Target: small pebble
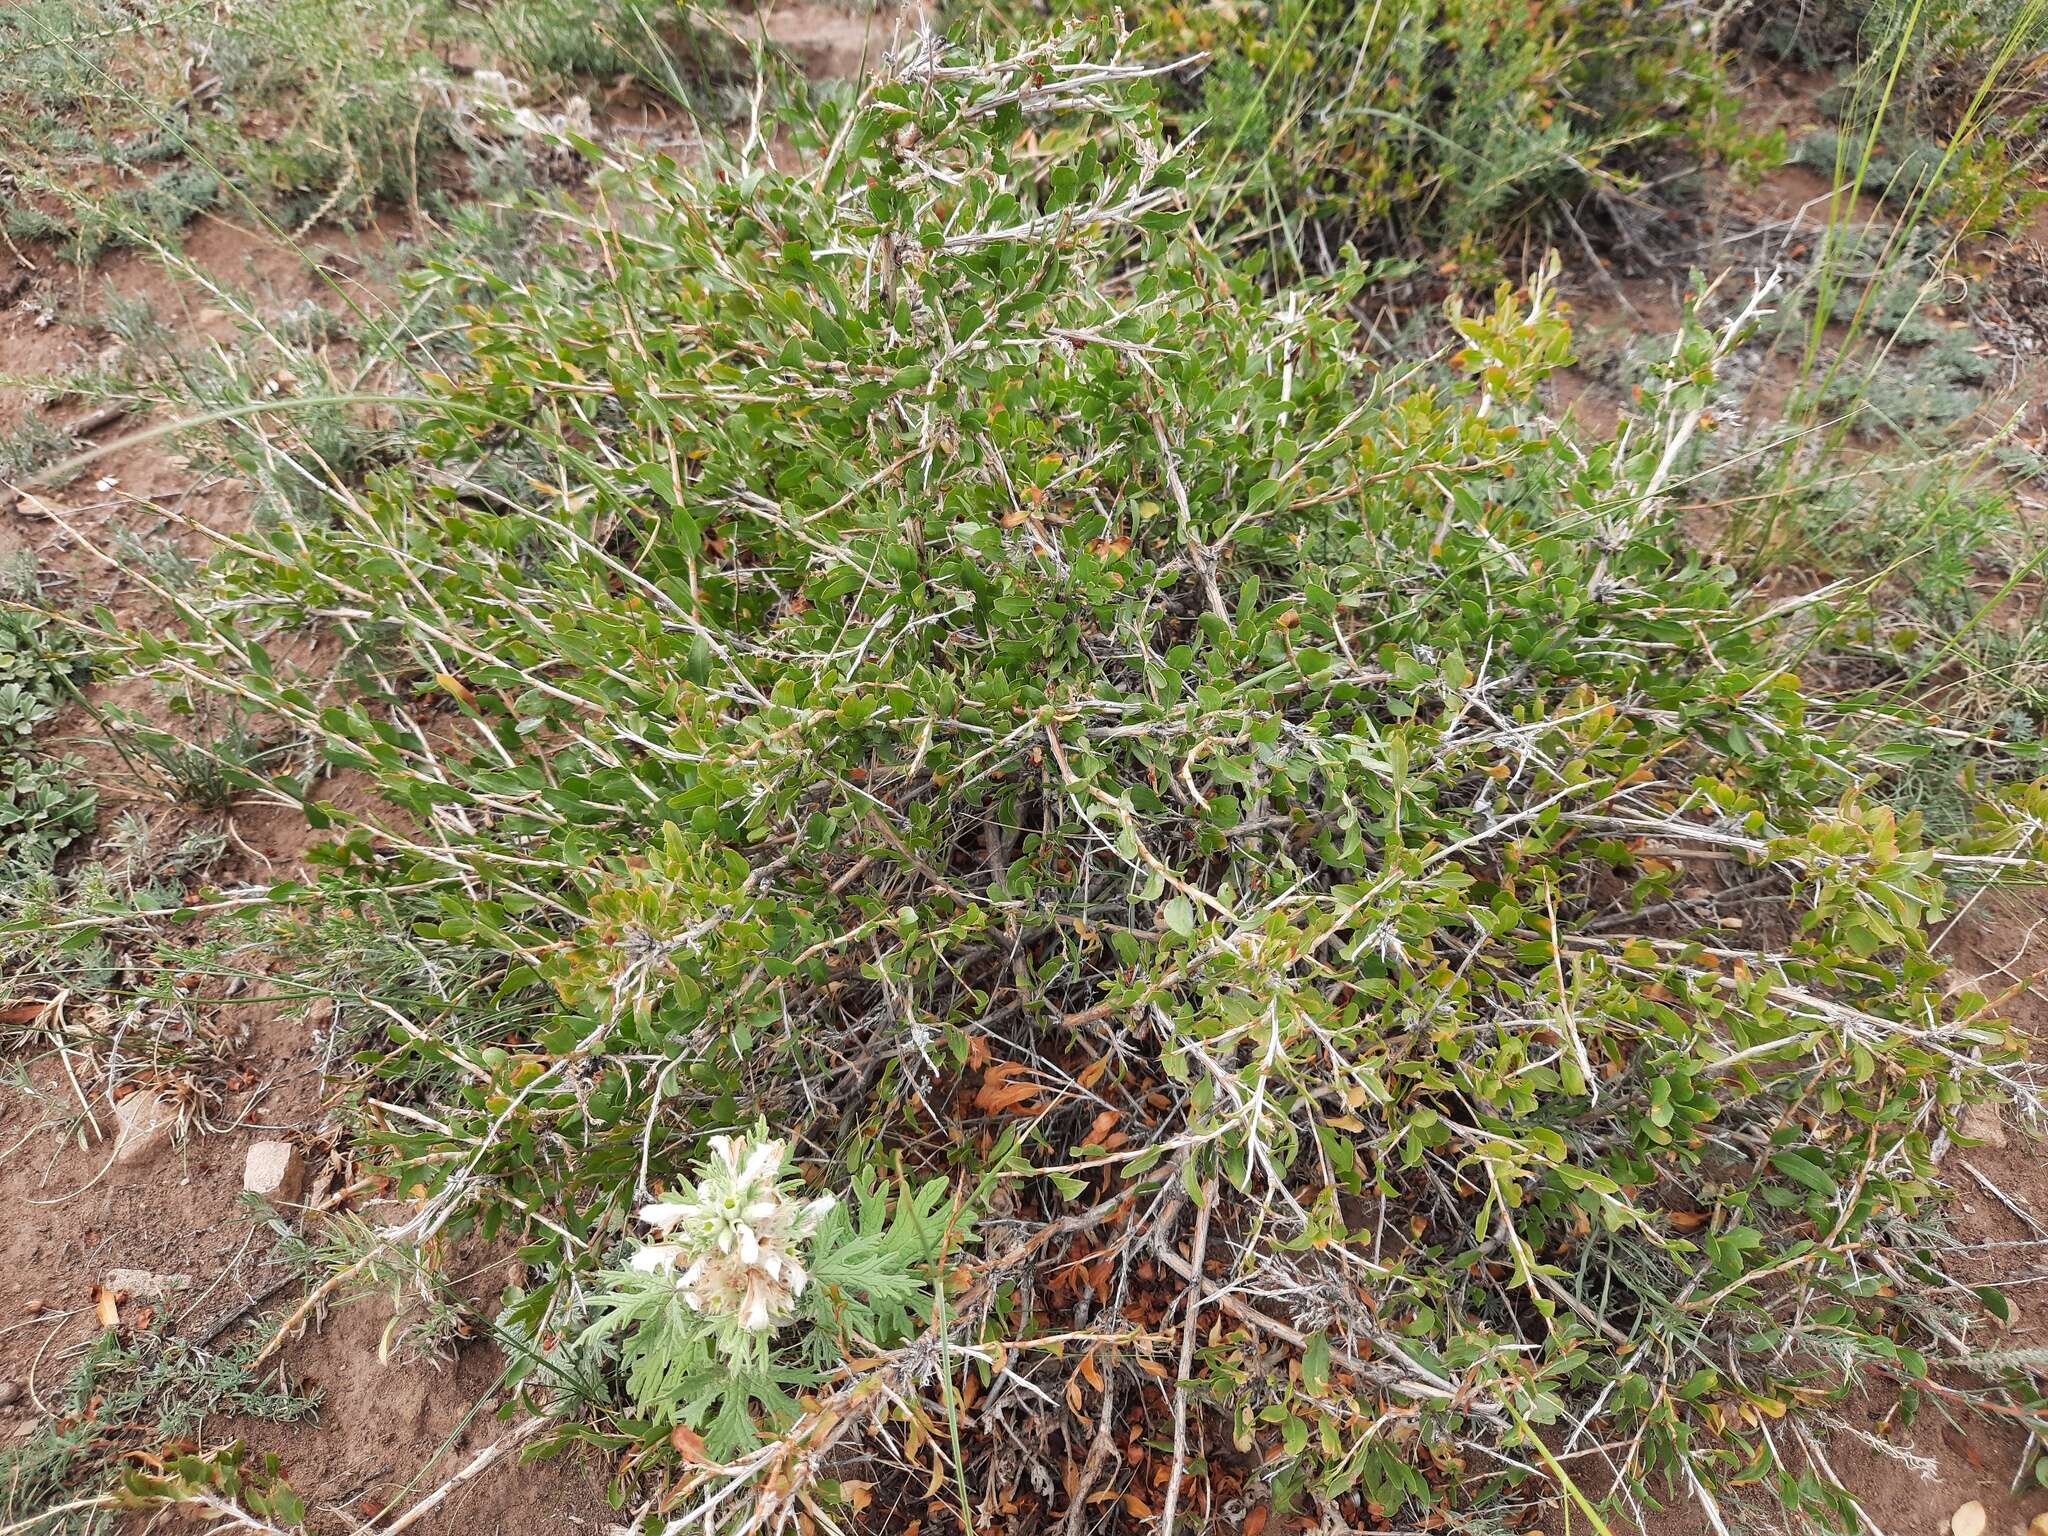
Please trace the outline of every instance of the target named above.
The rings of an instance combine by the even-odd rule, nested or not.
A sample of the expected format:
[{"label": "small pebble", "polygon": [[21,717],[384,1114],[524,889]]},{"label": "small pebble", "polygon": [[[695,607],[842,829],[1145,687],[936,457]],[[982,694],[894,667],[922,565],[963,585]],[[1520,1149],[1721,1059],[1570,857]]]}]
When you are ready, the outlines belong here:
[{"label": "small pebble", "polygon": [[188,1275],[167,1275],[132,1269],[115,1269],[108,1272],[104,1285],[107,1290],[118,1295],[124,1293],[131,1299],[138,1301],[160,1301],[171,1293],[189,1288],[193,1282]]},{"label": "small pebble", "polygon": [[0,1381],[0,1408],[9,1407],[19,1401],[22,1395],[22,1389],[19,1383],[12,1381]]},{"label": "small pebble", "polygon": [[258,1141],[249,1146],[246,1157],[243,1189],[276,1204],[294,1204],[303,1192],[305,1173],[303,1156],[295,1144],[283,1141]]},{"label": "small pebble", "polygon": [[176,1107],[155,1090],[144,1088],[123,1098],[115,1106],[116,1129],[114,1161],[122,1166],[146,1162],[171,1143],[178,1122]]}]

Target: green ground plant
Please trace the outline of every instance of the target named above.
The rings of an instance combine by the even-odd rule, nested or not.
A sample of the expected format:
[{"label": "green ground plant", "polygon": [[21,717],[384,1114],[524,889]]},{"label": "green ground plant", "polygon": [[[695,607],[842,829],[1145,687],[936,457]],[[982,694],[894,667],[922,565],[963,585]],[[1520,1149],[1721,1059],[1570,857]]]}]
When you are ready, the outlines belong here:
[{"label": "green ground plant", "polygon": [[2048,34],[2048,12],[2032,0],[1992,8],[1915,4],[1820,9],[1807,18],[1834,51],[1817,61],[1840,66],[1843,80],[1823,101],[1839,127],[1807,140],[1796,156],[1835,187],[1811,254],[1779,261],[1773,314],[1747,350],[1752,379],[1792,376],[1789,396],[1777,404],[1754,389],[1725,389],[1715,407],[1746,423],[1693,466],[1696,502],[1719,522],[1715,545],[1760,581],[1797,576],[1832,588],[1803,647],[1802,669],[1824,678],[1831,704],[1892,763],[1894,797],[1950,836],[1967,824],[1985,787],[2038,779],[2048,713],[2037,584],[2045,552],[2001,472],[2024,405],[2007,397],[1972,251],[1987,230],[2009,233],[2038,201],[2038,100],[2028,56]]},{"label": "green ground plant", "polygon": [[[866,1183],[848,1200],[803,1197],[800,1183],[786,1175],[789,1147],[758,1133],[749,1139],[715,1135],[696,1181],[638,1212],[652,1230],[624,1268],[600,1274],[591,1307],[594,1319],[573,1346],[588,1361],[621,1374],[636,1409],[655,1422],[676,1421],[699,1430],[704,1456],[726,1462],[755,1451],[765,1434],[785,1430],[804,1416],[797,1392],[817,1389],[851,1352],[903,1346],[935,1312],[937,1261],[967,1244],[970,1225],[943,1176],[915,1190],[892,1191]],[[778,1347],[774,1336],[793,1334],[791,1345]]]},{"label": "green ground plant", "polygon": [[[276,722],[380,798],[353,814],[297,774],[268,784],[334,834],[312,882],[272,885],[246,919],[303,986],[368,1001],[357,1133],[418,1204],[372,1242],[410,1252],[461,1232],[516,1239],[528,1274],[496,1325],[556,1443],[591,1441],[669,1480],[648,1531],[750,1529],[763,1507],[845,1518],[843,1467],[886,1440],[963,1528],[1002,1468],[997,1444],[962,1431],[967,1388],[1012,1375],[1055,1403],[1077,1351],[1146,1415],[1139,1459],[1104,1472],[1168,1528],[1185,1518],[1190,1414],[1251,1461],[1276,1504],[1398,1519],[1510,1518],[1542,1505],[1646,1523],[1671,1499],[1825,1525],[1854,1517],[1818,1443],[1836,1402],[1887,1381],[1906,1405],[2035,1415],[2034,1377],[1986,1347],[2010,1303],[1944,1270],[1932,1149],[1963,1103],[2022,1085],[2017,1040],[1929,946],[1961,890],[2039,873],[2048,788],[2001,784],[1941,843],[1891,801],[1884,749],[1791,667],[1814,604],[1764,605],[1675,525],[1721,367],[1758,317],[1690,318],[1620,431],[1581,437],[1544,414],[1539,387],[1571,351],[1547,278],[1446,316],[1456,348],[1394,372],[1374,365],[1348,306],[1369,274],[1357,261],[1275,296],[1211,247],[1209,163],[1162,124],[1152,63],[1083,32],[993,57],[926,45],[860,94],[785,115],[773,164],[753,138],[697,168],[623,156],[552,220],[558,246],[514,281],[456,259],[423,280],[469,302],[462,347],[404,416],[407,454],[340,478],[296,450],[292,404],[252,400],[216,426],[299,466],[320,497],[252,528],[195,584],[164,592],[184,630],[117,637],[122,662]],[[638,1238],[633,1214],[688,1179],[707,1140],[765,1119],[799,1148],[807,1190],[947,1184],[983,1209],[978,1252],[949,1236],[907,1337],[786,1336],[823,1375],[807,1401],[749,1425],[574,1348]],[[1077,1241],[1102,1260],[1088,1309],[1032,1263]],[[337,646],[309,671],[282,634]]]},{"label": "green ground plant", "polygon": [[[1757,152],[1736,129],[1720,63],[1699,9],[1683,1],[1521,4],[1521,0],[1397,0],[1362,6],[1330,0],[1209,0],[1119,7],[1140,45],[1160,58],[1207,61],[1177,75],[1162,97],[1168,132],[1191,142],[1197,210],[1215,240],[1264,259],[1281,279],[1342,266],[1342,248],[1442,265],[1482,288],[1503,261],[1519,269],[1551,244],[1589,252],[1591,234],[1612,252],[1649,240],[1673,185],[1707,157]],[[969,14],[1032,33],[1051,18],[1108,15],[1111,7],[1058,0],[1054,4],[971,8]]]},{"label": "green ground plant", "polygon": [[303,1506],[277,1474],[276,1458],[250,1457],[237,1441],[198,1451],[216,1421],[236,1416],[289,1424],[314,1414],[320,1400],[267,1375],[253,1378],[248,1373],[253,1347],[214,1351],[159,1328],[145,1328],[128,1337],[109,1329],[90,1344],[50,1418],[0,1451],[0,1519],[21,1536],[95,1536],[114,1529],[123,1511],[150,1511],[176,1505],[221,1517],[240,1509],[294,1523],[304,1518]]},{"label": "green ground plant", "polygon": [[1840,73],[1838,82],[1817,104],[1836,125],[1811,134],[1794,149],[1795,160],[1832,171],[1837,185],[1935,218],[1967,237],[2011,232],[2048,202],[2039,185],[2048,102],[2031,61],[2048,42],[2048,4],[2033,0],[1831,0],[1812,7],[1755,6],[1744,19],[1758,51]]},{"label": "green ground plant", "polygon": [[33,609],[0,610],[0,860],[8,865],[47,869],[60,852],[93,827],[97,797],[90,784],[79,781],[77,760],[48,752],[40,738],[73,684],[85,672],[86,660],[74,637]]}]

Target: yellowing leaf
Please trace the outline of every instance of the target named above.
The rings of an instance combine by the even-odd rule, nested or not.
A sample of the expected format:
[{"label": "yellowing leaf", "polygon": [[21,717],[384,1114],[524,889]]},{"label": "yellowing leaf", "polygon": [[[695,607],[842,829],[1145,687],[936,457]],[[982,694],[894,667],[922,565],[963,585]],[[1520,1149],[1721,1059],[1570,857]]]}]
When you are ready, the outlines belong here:
[{"label": "yellowing leaf", "polygon": [[436,673],[435,678],[436,683],[466,706],[472,708],[476,708],[476,698],[473,692],[458,679],[448,673]]}]

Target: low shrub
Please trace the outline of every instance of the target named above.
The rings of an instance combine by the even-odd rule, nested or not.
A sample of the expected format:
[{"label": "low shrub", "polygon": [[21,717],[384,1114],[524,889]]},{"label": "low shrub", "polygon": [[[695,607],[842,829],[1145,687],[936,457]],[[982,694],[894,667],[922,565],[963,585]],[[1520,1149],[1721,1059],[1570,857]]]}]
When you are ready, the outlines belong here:
[{"label": "low shrub", "polygon": [[[1672,526],[1718,360],[1748,320],[1685,328],[1622,431],[1582,440],[1543,414],[1538,387],[1571,346],[1546,278],[1446,316],[1459,347],[1391,374],[1370,365],[1348,308],[1361,267],[1277,299],[1216,258],[1191,227],[1188,149],[1163,131],[1146,67],[1082,33],[998,58],[920,49],[861,94],[776,125],[788,158],[622,162],[516,283],[457,267],[469,348],[410,417],[413,454],[249,534],[178,601],[188,632],[125,636],[130,661],[278,720],[379,801],[355,815],[293,775],[271,785],[335,832],[315,883],[274,885],[257,923],[296,962],[278,976],[362,1001],[360,1137],[417,1206],[380,1241],[412,1253],[455,1231],[515,1238],[529,1270],[497,1324],[558,1440],[586,1439],[672,1478],[650,1530],[723,1529],[879,1498],[940,1525],[1075,1501],[1138,1529],[1191,1512],[1187,1478],[1364,1523],[1567,1501],[1636,1518],[1671,1496],[1839,1520],[1850,1508],[1815,1443],[1835,1402],[1889,1382],[1905,1403],[2038,1415],[2032,1365],[1982,1352],[2009,1304],[1944,1276],[1933,1151],[1961,1104],[2012,1080],[2015,1039],[1929,948],[1952,888],[2035,867],[2048,789],[2010,786],[1954,844],[1931,847],[1775,647],[1779,621]],[[771,1205],[859,1187],[863,1231],[912,1220],[917,1283],[892,1322],[860,1298],[759,1315],[808,1373],[805,1397],[732,1413],[701,1389],[715,1340],[676,1313],[655,1373],[630,1256],[702,1199],[705,1140],[761,1121],[796,1151]],[[1014,1446],[1071,1445],[1071,1485],[1033,1481]],[[974,1213],[975,1248],[934,1213],[932,1179]],[[807,1215],[777,1241],[834,1248]]]}]

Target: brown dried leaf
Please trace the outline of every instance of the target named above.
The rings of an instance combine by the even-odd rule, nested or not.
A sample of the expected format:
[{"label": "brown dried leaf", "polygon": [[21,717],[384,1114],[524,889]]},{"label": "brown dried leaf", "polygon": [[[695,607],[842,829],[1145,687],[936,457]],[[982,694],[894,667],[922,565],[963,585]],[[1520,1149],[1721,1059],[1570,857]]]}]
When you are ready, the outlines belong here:
[{"label": "brown dried leaf", "polygon": [[1027,1079],[1018,1082],[1015,1076],[1027,1070],[1021,1063],[1005,1061],[994,1064],[986,1074],[974,1100],[977,1107],[987,1113],[1026,1112],[1025,1106],[1043,1092],[1042,1084]]},{"label": "brown dried leaf", "polygon": [[701,1436],[684,1425],[678,1424],[671,1430],[670,1443],[686,1465],[702,1467],[710,1467],[719,1465],[707,1455]]}]

